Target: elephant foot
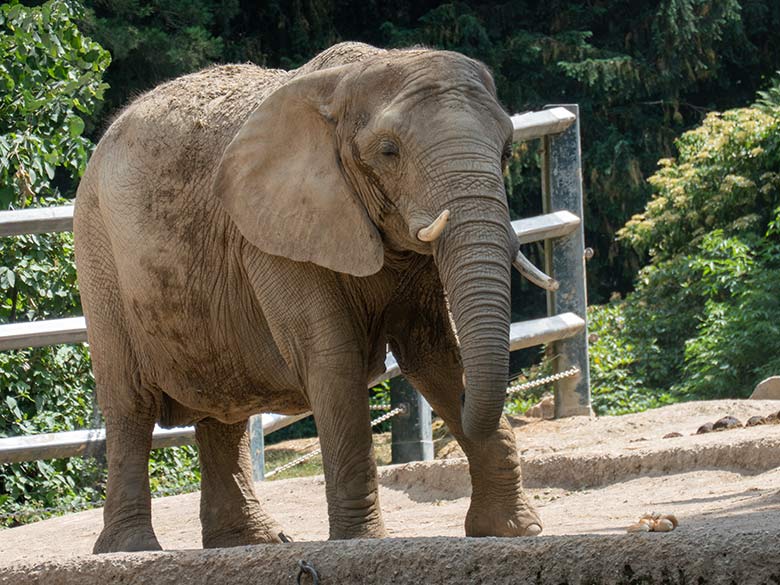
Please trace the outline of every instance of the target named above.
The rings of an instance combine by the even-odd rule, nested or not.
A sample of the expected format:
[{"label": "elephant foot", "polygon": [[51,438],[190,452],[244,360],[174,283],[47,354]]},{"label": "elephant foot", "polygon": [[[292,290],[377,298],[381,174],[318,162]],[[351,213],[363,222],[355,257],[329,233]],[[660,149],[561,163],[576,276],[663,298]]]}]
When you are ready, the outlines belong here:
[{"label": "elephant foot", "polygon": [[104,527],[93,548],[93,554],[99,554],[117,552],[153,551],[162,549],[151,526],[145,523],[143,526],[129,526],[125,525],[112,527]]},{"label": "elephant foot", "polygon": [[331,518],[329,540],[372,539],[387,538],[387,533],[381,515],[378,519],[374,519],[360,523],[343,524]]},{"label": "elephant foot", "polygon": [[278,544],[292,541],[279,527],[269,527],[265,525],[243,527],[239,529],[230,529],[226,528],[214,530],[209,532],[204,531],[202,535],[203,548],[225,548],[258,544]]},{"label": "elephant foot", "polygon": [[498,503],[490,498],[483,501],[474,501],[473,499],[466,517],[465,528],[466,536],[473,537],[483,537],[487,536],[502,537],[535,536],[542,532],[542,523],[535,509],[522,496],[522,501],[514,503],[510,505]]}]

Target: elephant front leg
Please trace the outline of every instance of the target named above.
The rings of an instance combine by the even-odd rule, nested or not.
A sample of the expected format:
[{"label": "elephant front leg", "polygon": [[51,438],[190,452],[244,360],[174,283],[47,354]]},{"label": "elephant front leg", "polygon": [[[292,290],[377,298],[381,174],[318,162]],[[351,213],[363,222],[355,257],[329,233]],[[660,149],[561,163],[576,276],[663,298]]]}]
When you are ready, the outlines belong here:
[{"label": "elephant front leg", "polygon": [[255,496],[250,456],[249,440],[246,421],[234,424],[225,424],[213,419],[206,419],[196,424],[196,436],[200,456],[202,489],[200,507],[200,516],[202,527],[202,540],[204,548],[228,547],[262,543],[281,543],[281,529],[265,511]]},{"label": "elephant front leg", "polygon": [[471,503],[465,523],[466,536],[519,536],[540,534],[542,527],[540,518],[525,496],[522,486],[522,474],[514,434],[505,417],[501,419],[498,429],[484,441],[471,441],[464,436],[461,424],[461,397],[464,393],[463,370],[458,345],[452,330],[442,288],[437,276],[432,272],[424,273],[405,291],[389,313],[388,335],[391,347],[405,376],[423,394],[437,414],[442,418],[468,458],[472,487]]},{"label": "elephant front leg", "polygon": [[341,368],[326,360],[321,367],[312,367],[308,390],[322,449],[331,539],[383,538],[386,534],[379,504],[377,473],[372,440],[366,383],[364,379],[356,380],[354,373],[364,369],[345,365]]},{"label": "elephant front leg", "polygon": [[[442,418],[468,458],[472,489],[471,501],[465,523],[465,536],[496,536],[505,537],[538,535],[542,529],[541,521],[537,513],[527,500],[522,485],[521,467],[513,431],[505,417],[501,418],[499,427],[486,441],[476,442],[465,439],[461,426],[460,397],[463,392],[462,369],[454,351],[440,351],[426,356],[423,367],[414,372],[404,372],[409,380],[426,398],[435,412]],[[404,352],[392,343],[396,358]],[[404,366],[402,356],[398,361]]]},{"label": "elephant front leg", "polygon": [[[506,418],[502,417],[498,430],[484,443],[476,444],[464,439],[460,431],[454,433],[468,458],[472,485],[471,503],[465,520],[465,531],[467,536],[499,536],[503,537],[520,536],[535,536],[542,532],[542,523],[538,514],[528,501],[522,486],[521,468],[516,446],[514,434]],[[452,429],[455,423],[448,423]]]}]

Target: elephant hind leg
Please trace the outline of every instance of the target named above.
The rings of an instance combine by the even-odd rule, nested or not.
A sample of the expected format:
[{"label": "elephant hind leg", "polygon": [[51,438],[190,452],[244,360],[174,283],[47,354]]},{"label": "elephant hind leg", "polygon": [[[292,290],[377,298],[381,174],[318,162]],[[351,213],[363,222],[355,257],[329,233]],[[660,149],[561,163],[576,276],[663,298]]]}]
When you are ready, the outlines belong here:
[{"label": "elephant hind leg", "polygon": [[153,411],[137,412],[127,415],[109,410],[105,412],[109,474],[104,515],[104,527],[93,549],[93,553],[103,553],[125,551],[160,550],[160,545],[153,531],[151,520],[151,498],[148,477],[148,461],[156,415]]},{"label": "elephant hind leg", "polygon": [[[119,305],[107,287],[99,300],[102,311],[86,311],[89,324],[89,335],[94,375],[97,383],[97,397],[105,418],[108,467],[108,478],[104,513],[104,527],[94,547],[94,553],[147,550],[159,550],[160,546],[152,529],[151,516],[151,498],[148,474],[148,464],[154,426],[159,412],[158,395],[144,386],[140,380],[139,369],[120,315],[112,315],[108,308],[118,311]],[[93,307],[96,300],[93,295],[90,299]]]},{"label": "elephant hind leg", "polygon": [[148,476],[148,461],[154,427],[159,411],[159,395],[143,386],[139,363],[133,348],[124,312],[117,271],[111,251],[112,247],[100,214],[96,193],[87,186],[86,176],[80,189],[74,220],[75,247],[81,297],[87,322],[93,371],[97,387],[97,398],[105,419],[108,466],[108,480],[104,515],[104,527],[94,547],[94,553],[161,549],[151,524],[151,499]]},{"label": "elephant hind leg", "polygon": [[202,527],[202,540],[204,548],[228,547],[262,543],[281,543],[281,530],[277,523],[267,514],[255,496],[250,455],[247,421],[234,424],[225,424],[211,418],[196,423],[196,437],[199,447],[202,490],[200,508],[200,516]]}]

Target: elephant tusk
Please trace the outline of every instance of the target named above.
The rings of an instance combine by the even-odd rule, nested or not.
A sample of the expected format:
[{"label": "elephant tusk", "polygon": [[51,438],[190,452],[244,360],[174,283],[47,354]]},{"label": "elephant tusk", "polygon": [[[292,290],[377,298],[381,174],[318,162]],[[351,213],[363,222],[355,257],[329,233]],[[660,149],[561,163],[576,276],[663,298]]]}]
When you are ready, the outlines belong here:
[{"label": "elephant tusk", "polygon": [[427,242],[433,242],[440,236],[446,225],[450,214],[449,210],[445,209],[439,215],[429,226],[420,229],[417,233],[417,237],[420,241]]},{"label": "elephant tusk", "polygon": [[537,286],[548,291],[556,291],[559,287],[559,282],[540,270],[535,266],[523,255],[519,250],[513,262],[513,266],[519,271],[521,275]]}]

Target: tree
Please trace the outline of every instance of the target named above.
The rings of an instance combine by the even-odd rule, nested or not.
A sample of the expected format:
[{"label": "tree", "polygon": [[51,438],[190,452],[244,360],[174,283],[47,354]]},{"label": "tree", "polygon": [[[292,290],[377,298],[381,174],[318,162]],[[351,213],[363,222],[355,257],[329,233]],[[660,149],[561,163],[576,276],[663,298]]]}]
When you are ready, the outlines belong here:
[{"label": "tree", "polygon": [[[74,20],[81,14],[78,5],[61,0],[52,0],[32,9],[14,1],[0,7],[0,157],[0,202],[1,208],[51,205],[65,202],[64,195],[72,195],[72,185],[83,172],[93,145],[83,134],[86,117],[92,114],[106,87],[101,78],[111,59],[106,51],[79,32]],[[0,353],[0,436],[68,430],[90,426],[92,383],[87,349],[81,344]],[[0,322],[42,319],[80,314],[71,233],[5,238],[0,247]],[[0,510],[15,510],[25,501],[48,506],[61,499],[82,500],[92,498],[91,485],[98,470],[93,461],[77,459],[0,466]]]},{"label": "tree", "polygon": [[[755,106],[708,114],[701,126],[682,135],[676,142],[678,157],[661,161],[659,170],[649,180],[655,192],[644,212],[633,217],[619,233],[621,239],[649,256],[652,262],[640,271],[634,291],[622,302],[591,310],[600,338],[594,347],[594,386],[602,386],[607,408],[626,409],[637,398],[670,400],[748,396],[759,380],[780,371],[780,252],[780,107],[776,81]],[[623,384],[630,391],[623,402],[615,402],[611,393],[619,368],[624,368]],[[612,357],[614,362],[596,361],[599,355]]]},{"label": "tree", "polygon": [[60,197],[59,187],[67,183],[64,178],[76,179],[84,170],[93,144],[83,135],[86,117],[93,113],[107,86],[102,80],[103,73],[110,62],[110,55],[97,44],[81,34],[73,20],[80,15],[78,6],[64,1],[49,2],[30,10],[15,0],[0,7],[0,90],[0,206],[6,208],[40,203],[46,199]]},{"label": "tree", "polygon": [[[645,180],[654,170],[657,159],[672,155],[675,136],[701,122],[708,111],[720,111],[748,103],[780,60],[780,38],[773,33],[780,25],[780,4],[771,0],[598,0],[586,3],[562,0],[540,3],[526,0],[479,2],[344,0],[310,0],[218,3],[214,0],[141,2],[134,0],[87,1],[93,11],[84,25],[113,52],[116,60],[109,71],[111,110],[162,80],[219,61],[253,61],[264,66],[296,67],[329,45],[342,40],[359,40],[382,46],[424,45],[456,50],[484,61],[492,68],[503,103],[512,111],[534,110],[548,103],[579,102],[582,113],[588,244],[597,251],[590,265],[589,299],[603,303],[613,291],[627,292],[645,258],[618,244],[615,234],[628,218],[643,209],[652,190]],[[509,181],[512,208],[517,215],[532,215],[539,212],[536,146],[519,147]]]}]

